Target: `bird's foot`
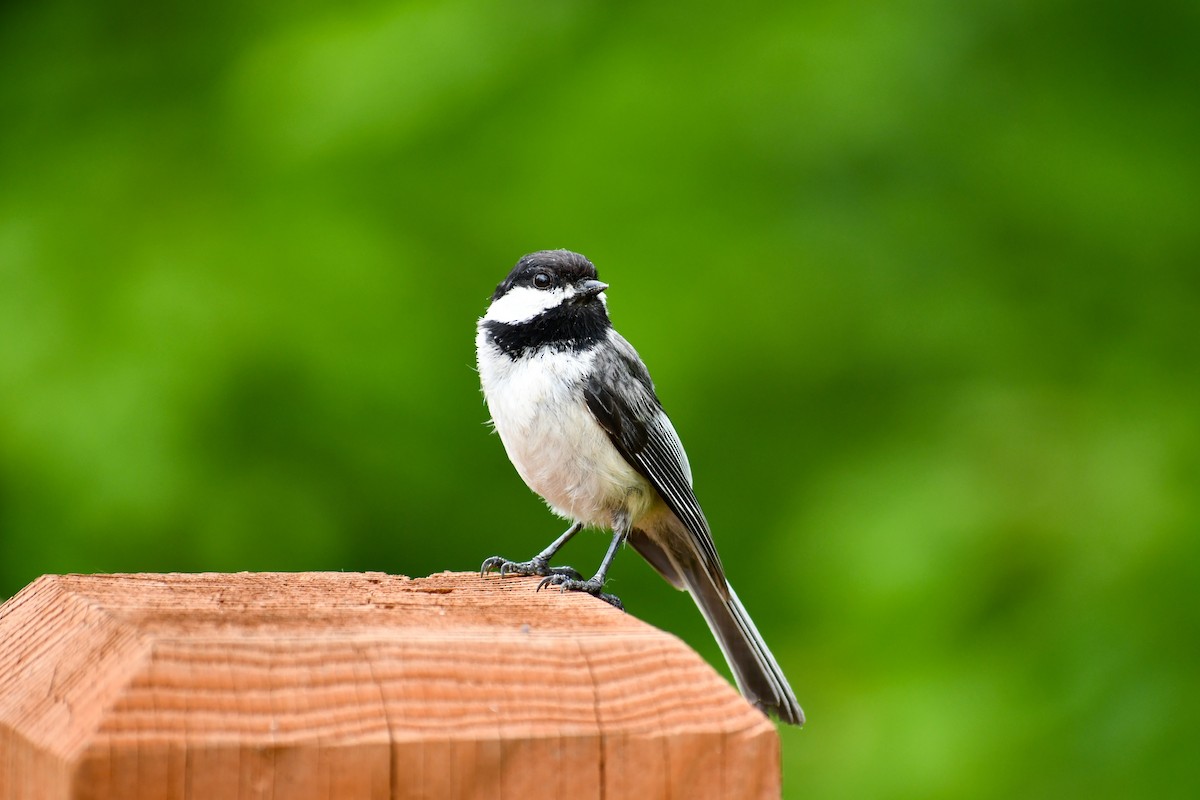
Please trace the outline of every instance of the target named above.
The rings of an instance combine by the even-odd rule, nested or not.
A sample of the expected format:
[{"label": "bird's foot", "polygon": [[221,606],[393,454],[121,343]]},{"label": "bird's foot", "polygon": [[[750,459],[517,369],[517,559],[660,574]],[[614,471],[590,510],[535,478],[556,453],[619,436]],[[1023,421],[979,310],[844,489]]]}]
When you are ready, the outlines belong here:
[{"label": "bird's foot", "polygon": [[493,556],[483,562],[480,572],[481,576],[489,572],[496,571],[503,577],[509,574],[525,576],[557,576],[576,581],[580,581],[583,577],[579,572],[569,566],[555,567],[550,567],[547,562],[536,557],[526,562],[515,562],[500,556]]},{"label": "bird's foot", "polygon": [[587,580],[581,580],[579,576],[572,577],[560,574],[550,574],[543,578],[537,587],[538,591],[548,586],[559,586],[561,591],[579,591],[586,592],[606,602],[623,611],[624,607],[619,598],[614,595],[602,592],[603,584],[600,580],[594,578]]}]

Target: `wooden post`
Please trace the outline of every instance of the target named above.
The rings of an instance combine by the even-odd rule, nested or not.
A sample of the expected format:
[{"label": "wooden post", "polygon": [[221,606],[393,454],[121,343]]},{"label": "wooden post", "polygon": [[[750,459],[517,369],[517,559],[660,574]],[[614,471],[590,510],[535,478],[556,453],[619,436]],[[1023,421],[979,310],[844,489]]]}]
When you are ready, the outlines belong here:
[{"label": "wooden post", "polygon": [[780,793],[779,743],[774,725],[681,641],[587,595],[535,590],[536,579],[446,573],[418,579],[374,573],[44,575],[0,608],[0,800],[179,800],[471,798],[769,798]]}]

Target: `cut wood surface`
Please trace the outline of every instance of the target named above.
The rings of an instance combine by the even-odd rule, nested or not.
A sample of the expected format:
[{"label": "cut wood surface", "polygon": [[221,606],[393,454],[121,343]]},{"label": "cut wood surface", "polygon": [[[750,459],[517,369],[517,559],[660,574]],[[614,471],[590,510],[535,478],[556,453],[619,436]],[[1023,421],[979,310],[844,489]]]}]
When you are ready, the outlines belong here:
[{"label": "cut wood surface", "polygon": [[774,725],[680,640],[587,595],[535,590],[537,579],[448,573],[415,579],[378,573],[44,575],[0,608],[0,800],[56,800],[68,798],[239,800],[246,798],[353,800],[360,798],[759,798],[779,796],[779,745]]}]

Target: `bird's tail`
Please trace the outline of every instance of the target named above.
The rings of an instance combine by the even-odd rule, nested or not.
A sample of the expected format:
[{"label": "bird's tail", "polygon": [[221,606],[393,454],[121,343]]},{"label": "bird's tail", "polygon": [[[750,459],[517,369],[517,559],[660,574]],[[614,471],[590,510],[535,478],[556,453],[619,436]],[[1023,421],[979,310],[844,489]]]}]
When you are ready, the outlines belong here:
[{"label": "bird's tail", "polygon": [[720,589],[709,574],[697,564],[691,569],[680,569],[681,579],[697,605],[718,642],[733,673],[739,689],[746,698],[765,711],[790,724],[804,725],[804,714],[781,669],[733,589],[726,580]]},{"label": "bird's tail", "polygon": [[[698,552],[688,544],[693,540],[673,516],[665,527],[652,536],[642,529],[634,529],[627,540],[666,580],[677,588],[687,590],[697,605],[723,652],[743,696],[763,710],[790,724],[804,725],[804,714],[780,668],[733,589],[720,573],[714,575],[705,566]],[[674,543],[677,547],[664,546],[663,541]]]}]

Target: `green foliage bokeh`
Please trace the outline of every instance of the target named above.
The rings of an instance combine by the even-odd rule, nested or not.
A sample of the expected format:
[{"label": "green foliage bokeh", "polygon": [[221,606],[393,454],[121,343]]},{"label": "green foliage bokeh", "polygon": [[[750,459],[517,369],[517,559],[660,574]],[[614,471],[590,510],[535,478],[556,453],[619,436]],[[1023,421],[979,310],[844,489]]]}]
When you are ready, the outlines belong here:
[{"label": "green foliage bokeh", "polygon": [[[473,366],[473,326],[494,286],[522,253],[553,246],[577,249],[597,262],[617,325],[642,353],[686,445],[729,575],[780,659],[812,721],[805,730],[783,729],[786,797],[1193,797],[1200,787],[1194,758],[1200,657],[1200,373],[1197,369],[1200,12],[1189,2],[826,2],[683,5],[588,2],[144,3],[49,0],[0,8],[0,596],[47,572],[372,569],[411,574],[474,569],[486,555],[530,556],[561,529],[520,482],[488,428]],[[633,613],[678,633],[725,670],[698,613],[631,553],[620,554],[611,585]],[[597,534],[571,546],[565,560],[588,572],[606,545]]]}]

